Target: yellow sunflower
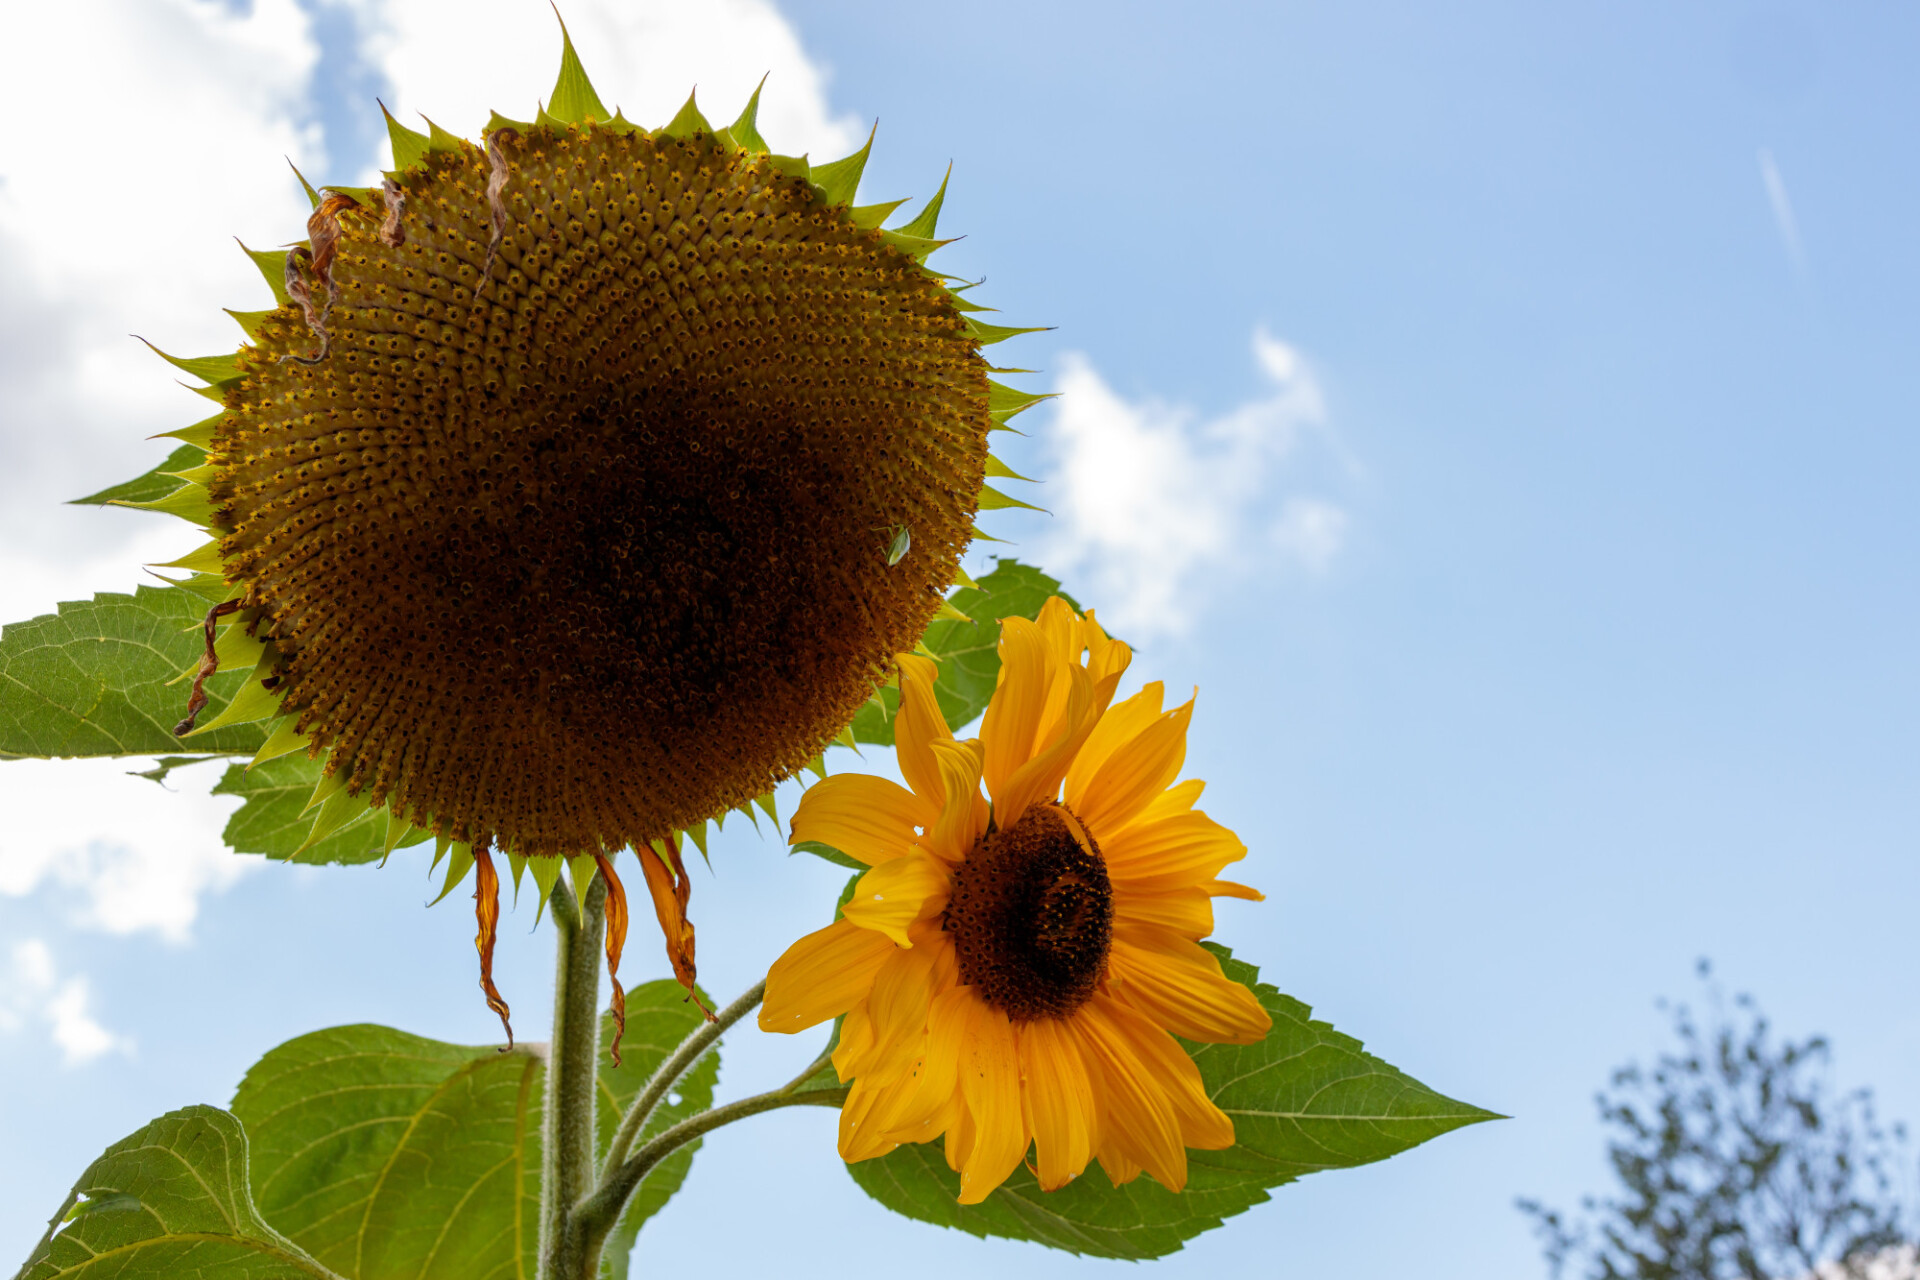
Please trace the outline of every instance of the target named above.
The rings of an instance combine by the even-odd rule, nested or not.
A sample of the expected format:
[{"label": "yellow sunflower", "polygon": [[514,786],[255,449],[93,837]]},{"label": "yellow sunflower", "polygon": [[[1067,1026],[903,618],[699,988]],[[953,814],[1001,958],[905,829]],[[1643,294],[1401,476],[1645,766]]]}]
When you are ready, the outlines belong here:
[{"label": "yellow sunflower", "polygon": [[956,742],[934,699],[932,663],[901,654],[897,762],[911,789],[874,776],[827,777],[805,794],[793,822],[792,840],[825,843],[870,866],[836,922],[796,942],[770,970],[760,1027],[792,1033],[845,1014],[833,1065],[852,1088],[841,1115],[839,1152],[851,1162],[945,1135],[947,1161],[961,1176],[960,1203],[981,1202],[1033,1151],[1039,1185],[1051,1191],[1069,1182],[1096,1156],[1116,1185],[1148,1172],[1173,1191],[1185,1186],[1188,1148],[1224,1149],[1234,1142],[1233,1122],[1208,1099],[1196,1066],[1175,1039],[1247,1044],[1264,1038],[1271,1021],[1250,991],[1228,979],[1198,940],[1213,930],[1212,897],[1261,898],[1256,890],[1215,878],[1247,850],[1233,833],[1193,807],[1205,784],[1178,778],[1193,701],[1164,712],[1161,683],[1111,705],[1132,652],[1056,597],[1032,620],[1002,622],[1000,678],[977,739]]}]

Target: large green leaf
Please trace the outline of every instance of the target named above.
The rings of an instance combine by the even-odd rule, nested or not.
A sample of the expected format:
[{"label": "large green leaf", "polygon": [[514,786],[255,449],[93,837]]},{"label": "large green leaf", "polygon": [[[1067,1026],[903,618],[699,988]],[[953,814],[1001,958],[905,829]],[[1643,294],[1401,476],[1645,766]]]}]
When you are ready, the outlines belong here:
[{"label": "large green leaf", "polygon": [[524,1045],[510,1052],[444,1044],[384,1027],[359,1025],[311,1033],[274,1049],[249,1071],[232,1104],[253,1142],[252,1186],[264,1216],[325,1264],[357,1280],[393,1277],[515,1277],[532,1272],[538,1217],[515,1212],[525,1196],[538,1197],[542,1062]]},{"label": "large green leaf", "polygon": [[362,812],[328,836],[303,849],[315,822],[315,813],[306,809],[321,778],[323,762],[309,760],[304,752],[298,751],[251,767],[239,764],[230,765],[212,793],[243,796],[244,804],[231,816],[224,832],[225,842],[237,852],[263,855],[271,859],[313,864],[358,864],[382,859],[388,827],[387,810],[362,806]]},{"label": "large green leaf", "polygon": [[[210,602],[190,589],[142,587],[130,595],[111,593],[59,605],[58,613],[8,625],[0,635],[0,759],[163,754],[183,749],[171,730],[185,713],[189,682],[168,683],[194,665],[205,649],[200,627]],[[253,754],[265,739],[264,723],[230,725],[195,737],[188,746],[209,753]],[[210,724],[249,676],[242,670],[220,672],[205,682],[209,700],[200,722]]]},{"label": "large green leaf", "polygon": [[21,1270],[19,1280],[136,1280],[218,1276],[225,1280],[339,1280],[334,1274],[266,1223],[248,1192],[248,1139],[236,1117],[211,1107],[197,1106],[166,1114],[111,1147],[89,1167],[76,1184],[61,1228],[38,1246]]},{"label": "large green leaf", "polygon": [[884,1157],[848,1165],[855,1182],[879,1202],[909,1217],[986,1236],[1032,1241],[1077,1254],[1139,1260],[1175,1253],[1184,1242],[1268,1198],[1268,1191],[1307,1174],[1379,1161],[1463,1125],[1499,1118],[1490,1112],[1446,1098],[1364,1051],[1359,1042],[1311,1019],[1309,1007],[1258,981],[1258,971],[1211,943],[1230,978],[1249,985],[1273,1019],[1273,1030],[1261,1043],[1249,1046],[1187,1044],[1214,1101],[1235,1121],[1236,1145],[1226,1151],[1190,1151],[1188,1186],[1172,1194],[1145,1175],[1115,1188],[1097,1165],[1060,1191],[1044,1192],[1024,1166],[977,1207],[957,1204],[959,1184],[938,1143],[906,1145]]},{"label": "large green leaf", "polygon": [[[927,629],[922,642],[940,659],[935,691],[942,711],[951,727],[959,730],[981,716],[995,688],[1000,664],[997,651],[1000,620],[1013,616],[1034,618],[1050,596],[1059,595],[1074,603],[1055,580],[1038,569],[1011,559],[1002,559],[993,571],[978,579],[978,589],[963,588],[950,597],[950,603],[971,620],[936,619]],[[880,691],[886,705],[884,713],[876,706],[864,707],[852,722],[856,741],[889,746],[893,744],[892,717],[898,705],[898,690],[890,687]]]},{"label": "large green leaf", "polygon": [[[531,1276],[537,1248],[544,1070],[538,1051],[450,1045],[380,1026],[358,1025],[311,1033],[272,1050],[250,1070],[233,1103],[253,1139],[252,1185],[264,1215],[317,1258],[358,1280]],[[602,1062],[598,1134],[603,1150],[627,1105],[664,1057],[702,1020],[677,983],[663,980],[630,991],[622,1066]],[[609,1245],[618,1274],[640,1225],[678,1190],[697,1148],[690,1146],[656,1169],[641,1186]],[[684,1079],[648,1125],[648,1134],[710,1106],[718,1066],[711,1054]]]}]

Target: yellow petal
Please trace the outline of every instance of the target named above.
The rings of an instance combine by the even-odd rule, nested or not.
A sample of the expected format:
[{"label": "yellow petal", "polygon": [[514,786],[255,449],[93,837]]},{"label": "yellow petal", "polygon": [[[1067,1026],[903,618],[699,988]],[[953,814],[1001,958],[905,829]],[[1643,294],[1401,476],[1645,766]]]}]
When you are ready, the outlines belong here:
[{"label": "yellow petal", "polygon": [[1175,781],[1185,761],[1187,731],[1195,703],[1191,700],[1151,723],[1130,739],[1119,743],[1087,783],[1076,811],[1094,833],[1119,832]]},{"label": "yellow petal", "polygon": [[933,852],[950,863],[957,863],[968,856],[987,826],[989,811],[986,801],[978,794],[983,761],[982,747],[976,739],[964,743],[948,742],[932,744],[931,752],[942,775],[947,802],[933,828],[931,843]]},{"label": "yellow petal", "polygon": [[1126,881],[1115,881],[1113,885],[1114,921],[1136,921],[1165,927],[1195,940],[1208,936],[1214,930],[1214,915],[1209,892],[1204,888],[1193,887],[1156,891],[1141,891]]},{"label": "yellow petal", "polygon": [[1013,826],[1031,803],[1052,800],[1078,751],[1094,728],[1113,690],[1096,688],[1084,669],[1074,665],[1065,670],[1062,684],[1067,692],[1067,703],[1057,735],[1051,738],[994,793],[996,822],[1003,828]]},{"label": "yellow petal", "polygon": [[886,779],[852,773],[834,775],[820,781],[804,792],[792,824],[792,843],[813,841],[826,844],[871,867],[906,854],[916,839],[916,828],[932,826],[939,812],[931,802]]},{"label": "yellow petal", "polygon": [[981,736],[985,751],[984,774],[989,793],[998,800],[1003,785],[1032,757],[1038,725],[1048,697],[1049,671],[1044,639],[1036,625],[1025,619],[1014,617],[1003,620],[998,649],[1001,662],[997,686],[982,721]]},{"label": "yellow petal", "polygon": [[1247,849],[1235,834],[1199,810],[1151,821],[1142,819],[1111,835],[1093,828],[1115,887],[1127,882],[1130,888],[1145,891],[1194,887],[1212,880],[1226,865],[1245,856]]},{"label": "yellow petal", "polygon": [[1034,1136],[1039,1180],[1042,1189],[1050,1191],[1065,1185],[1084,1170],[1097,1143],[1098,1114],[1096,1098],[1077,1041],[1065,1033],[1057,1020],[1044,1018],[1023,1024],[1018,1035],[1027,1126]]},{"label": "yellow petal", "polygon": [[861,999],[848,1010],[840,1027],[839,1038],[831,1060],[842,1083],[854,1080],[871,1057],[875,1044],[867,1000]]},{"label": "yellow petal", "polygon": [[1137,1058],[1163,1090],[1179,1122],[1183,1146],[1200,1149],[1221,1150],[1233,1146],[1234,1136],[1233,1122],[1209,1097],[1199,1070],[1185,1050],[1167,1032],[1146,1017],[1119,1002],[1109,1001],[1101,1009]]},{"label": "yellow petal", "polygon": [[876,1048],[864,1073],[877,1083],[901,1078],[924,1054],[927,1024],[935,988],[936,953],[933,947],[898,952],[879,969],[867,1002]]},{"label": "yellow petal", "polygon": [[864,1077],[855,1081],[840,1112],[838,1143],[839,1154],[844,1161],[853,1162],[885,1155],[899,1144],[885,1137],[885,1123],[876,1117],[883,1117],[895,1108],[899,1094],[912,1091],[917,1083],[910,1077],[878,1084]]},{"label": "yellow petal", "polygon": [[1143,1167],[1169,1190],[1183,1190],[1187,1169],[1186,1154],[1175,1109],[1151,1071],[1128,1044],[1128,1037],[1109,1016],[1112,1002],[1097,995],[1066,1024],[1079,1041],[1091,1076],[1095,1076],[1103,1105],[1099,1150],[1104,1165],[1110,1149],[1123,1162]]},{"label": "yellow petal", "polygon": [[1226,896],[1259,902],[1265,900],[1265,895],[1261,891],[1240,883],[1215,879],[1207,882],[1201,886],[1202,890],[1212,896]]},{"label": "yellow petal", "polygon": [[1089,609],[1085,617],[1084,626],[1089,656],[1088,668],[1090,675],[1097,683],[1110,678],[1117,681],[1130,664],[1132,651],[1126,643],[1110,639],[1098,623],[1094,611]]},{"label": "yellow petal", "polygon": [[1019,1061],[1014,1032],[1005,1012],[975,1000],[971,1008],[961,1052],[960,1085],[972,1125],[972,1141],[963,1158],[959,1204],[979,1204],[1018,1167],[1030,1144],[1021,1109]]},{"label": "yellow petal", "polygon": [[1116,918],[1109,963],[1114,995],[1164,1028],[1189,1039],[1212,1043],[1252,1044],[1266,1037],[1272,1021],[1249,989],[1225,977],[1214,954],[1166,927]]},{"label": "yellow petal", "polygon": [[767,996],[757,1019],[761,1030],[786,1033],[799,1031],[847,1012],[867,994],[881,965],[898,949],[885,936],[842,919],[797,941],[772,965],[767,978]]},{"label": "yellow petal", "polygon": [[910,1073],[918,1081],[914,1094],[900,1097],[897,1110],[889,1116],[887,1138],[900,1142],[923,1142],[932,1140],[956,1126],[965,1112],[959,1086],[960,1052],[969,1015],[975,999],[970,987],[945,987],[933,1000],[929,1010],[924,1055]]},{"label": "yellow petal", "polygon": [[1084,808],[1084,798],[1087,787],[1099,769],[1112,755],[1116,748],[1134,739],[1161,716],[1164,693],[1164,683],[1155,681],[1145,686],[1139,693],[1111,707],[1102,717],[1077,755],[1065,778],[1064,797],[1068,805],[1078,811]]},{"label": "yellow petal", "polygon": [[896,945],[905,949],[913,945],[908,931],[913,921],[944,908],[950,878],[946,866],[924,852],[918,850],[874,867],[862,876],[850,901],[841,909],[845,920],[883,934]]},{"label": "yellow petal", "polygon": [[1206,784],[1202,779],[1188,779],[1174,785],[1153,800],[1146,809],[1136,818],[1136,822],[1150,822],[1190,812],[1200,799]]},{"label": "yellow petal", "polygon": [[952,740],[952,734],[939,708],[934,692],[935,664],[914,654],[895,655],[900,667],[901,703],[894,722],[896,756],[902,775],[915,793],[938,805],[944,805],[946,794],[939,769],[930,750],[933,743]]}]

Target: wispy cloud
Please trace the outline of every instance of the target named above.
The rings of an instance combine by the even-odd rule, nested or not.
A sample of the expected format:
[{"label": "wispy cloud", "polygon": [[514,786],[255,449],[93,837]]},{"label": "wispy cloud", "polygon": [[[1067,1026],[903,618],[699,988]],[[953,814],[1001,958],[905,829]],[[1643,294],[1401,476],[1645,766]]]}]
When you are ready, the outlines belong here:
[{"label": "wispy cloud", "polygon": [[1297,494],[1279,498],[1280,470],[1297,449],[1303,433],[1327,427],[1323,389],[1297,349],[1261,330],[1252,337],[1254,359],[1271,387],[1267,393],[1215,418],[1205,418],[1189,407],[1148,400],[1131,401],[1114,391],[1084,355],[1064,357],[1050,434],[1054,456],[1045,499],[1056,517],[1044,535],[1043,561],[1081,587],[1105,618],[1132,635],[1183,632],[1210,589],[1242,573],[1291,568],[1317,575],[1329,572],[1347,536],[1348,514],[1334,499]]},{"label": "wispy cloud", "polygon": [[1805,279],[1808,269],[1798,222],[1783,178],[1770,150],[1763,147],[1758,153],[1761,177],[1777,229],[1796,274]]},{"label": "wispy cloud", "polygon": [[107,1029],[93,1016],[91,987],[85,976],[59,977],[51,951],[42,940],[31,938],[15,942],[0,973],[0,1032],[20,1032],[36,1025],[43,1025],[69,1066],[81,1065],[111,1052],[131,1053],[132,1041]]}]

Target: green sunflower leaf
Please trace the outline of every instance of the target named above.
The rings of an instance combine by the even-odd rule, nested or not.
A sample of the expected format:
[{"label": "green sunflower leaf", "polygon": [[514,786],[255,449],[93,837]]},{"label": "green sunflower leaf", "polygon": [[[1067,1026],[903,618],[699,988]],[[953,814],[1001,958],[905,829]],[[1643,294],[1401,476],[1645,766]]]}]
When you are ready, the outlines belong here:
[{"label": "green sunflower leaf", "polygon": [[61,1225],[40,1242],[19,1273],[19,1280],[74,1280],[113,1277],[124,1280],[216,1274],[231,1280],[338,1280],[337,1276],[268,1224],[256,1207],[247,1187],[248,1136],[235,1116],[211,1107],[193,1106],[160,1117],[111,1147],[84,1172],[56,1220]]},{"label": "green sunflower leaf", "polygon": [[[205,650],[200,625],[210,604],[205,597],[187,589],[140,587],[131,595],[111,593],[60,605],[57,613],[9,625],[0,634],[0,759],[171,754],[182,748],[172,729],[185,713],[189,682],[169,683],[195,665]],[[267,725],[247,722],[222,728],[192,742],[193,749],[211,754],[253,754],[265,740]],[[251,670],[221,671],[207,680],[203,722],[217,716],[251,675]]]},{"label": "green sunflower leaf", "polygon": [[[1004,558],[991,573],[981,576],[976,587],[960,589],[948,601],[971,621],[939,618],[929,625],[922,641],[939,661],[934,691],[948,723],[958,731],[982,714],[995,688],[999,669],[998,646],[1000,620],[1013,615],[1033,619],[1051,595],[1060,595],[1072,602],[1056,581],[1037,568]],[[878,693],[886,709],[869,704],[856,715],[851,728],[856,742],[893,745],[892,719],[898,704],[898,688],[886,687]]]},{"label": "green sunflower leaf", "polygon": [[306,864],[361,864],[385,857],[388,814],[360,803],[357,810],[344,816],[337,812],[327,815],[338,822],[309,846],[317,819],[307,806],[321,778],[323,762],[310,760],[299,750],[248,768],[243,764],[231,765],[212,793],[241,796],[245,801],[229,820],[222,837],[235,852]]},{"label": "green sunflower leaf", "polygon": [[1258,981],[1258,971],[1215,944],[1206,944],[1222,961],[1227,976],[1250,987],[1274,1021],[1266,1039],[1251,1046],[1183,1044],[1198,1066],[1211,1098],[1235,1121],[1236,1145],[1225,1151],[1189,1151],[1189,1182],[1183,1193],[1170,1193],[1145,1174],[1117,1188],[1095,1164],[1067,1187],[1044,1193],[1024,1165],[979,1206],[958,1205],[959,1178],[948,1167],[938,1142],[903,1146],[884,1157],[847,1166],[854,1180],[875,1199],[905,1216],[985,1236],[1027,1240],[1075,1254],[1133,1260],[1157,1258],[1178,1251],[1185,1242],[1269,1198],[1269,1190],[1314,1172],[1383,1160],[1458,1127],[1502,1117],[1443,1096],[1364,1051],[1360,1042],[1310,1018],[1309,1007]]},{"label": "green sunflower leaf", "polygon": [[[232,1105],[254,1140],[250,1182],[263,1214],[324,1263],[360,1280],[439,1275],[503,1280],[532,1275],[536,1269],[544,1067],[537,1051],[451,1045],[380,1026],[358,1025],[311,1033],[273,1049],[248,1072]],[[602,1057],[596,1120],[599,1147],[603,1153],[630,1102],[665,1056],[703,1019],[675,981],[658,981],[630,990],[621,1067]],[[641,1226],[678,1190],[691,1165],[696,1143],[663,1162],[642,1184],[608,1243],[607,1263],[624,1279],[627,1255]],[[643,1131],[647,1137],[710,1106],[719,1067],[711,1053],[683,1078]],[[602,1044],[611,1040],[611,1019],[602,1018]]]},{"label": "green sunflower leaf", "polygon": [[155,502],[176,491],[181,485],[176,473],[201,465],[206,457],[206,450],[191,444],[182,444],[155,467],[143,475],[84,497],[70,500],[71,505],[100,505]]}]

